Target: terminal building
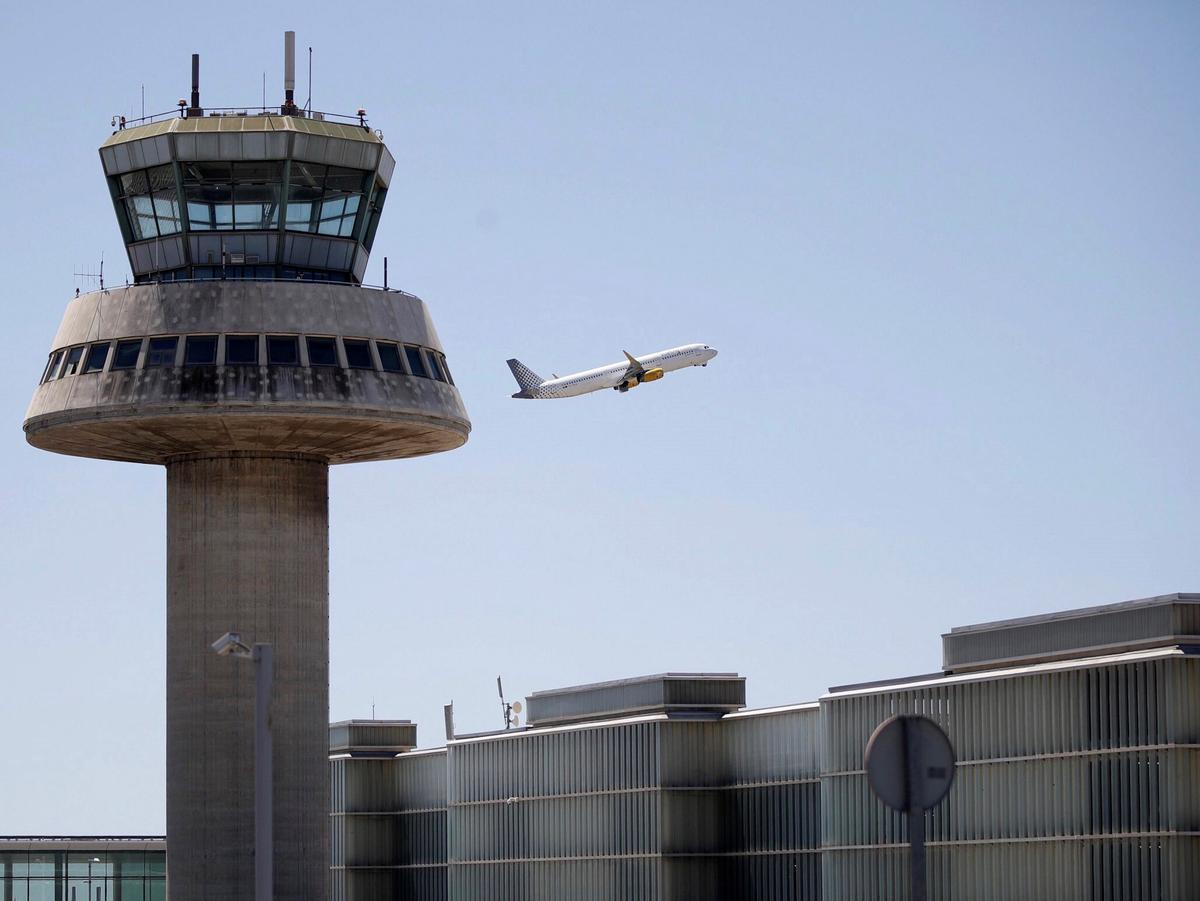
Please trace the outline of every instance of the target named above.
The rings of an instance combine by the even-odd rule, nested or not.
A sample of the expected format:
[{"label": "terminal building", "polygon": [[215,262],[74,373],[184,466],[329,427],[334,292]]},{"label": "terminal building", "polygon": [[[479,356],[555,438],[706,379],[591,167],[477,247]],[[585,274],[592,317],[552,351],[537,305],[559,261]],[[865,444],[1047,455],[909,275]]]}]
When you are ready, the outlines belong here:
[{"label": "terminal building", "polygon": [[148,837],[138,836],[42,837],[0,837],[0,898],[4,901],[166,901],[166,839],[161,836]]},{"label": "terminal building", "polygon": [[930,899],[1078,899],[1082,901],[1179,901],[1200,897],[1200,594],[1175,594],[1118,604],[952,629],[943,636],[943,667],[932,674],[832,688],[817,701],[761,710],[745,709],[745,678],[734,674],[668,674],[533,693],[528,699],[528,724],[521,729],[452,737],[444,748],[418,751],[414,724],[398,721],[353,721],[331,725],[332,843],[331,897],[336,901],[371,899],[707,901],[801,899],[896,901],[908,898],[907,841],[903,819],[872,796],[862,758],[871,731],[894,713],[930,716],[948,733],[958,758],[954,784],[944,802],[926,814]]}]

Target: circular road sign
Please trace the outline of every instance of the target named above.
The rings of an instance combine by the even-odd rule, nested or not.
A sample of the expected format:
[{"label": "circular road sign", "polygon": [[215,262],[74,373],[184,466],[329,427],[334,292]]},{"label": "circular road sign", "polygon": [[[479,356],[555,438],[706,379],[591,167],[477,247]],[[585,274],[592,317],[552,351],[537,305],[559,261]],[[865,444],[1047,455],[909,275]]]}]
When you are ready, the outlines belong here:
[{"label": "circular road sign", "polygon": [[878,725],[868,742],[865,755],[865,765],[870,786],[877,796],[890,807],[903,812],[928,809],[937,805],[946,795],[954,778],[955,756],[948,737],[936,723],[926,717],[911,715],[897,715]]}]

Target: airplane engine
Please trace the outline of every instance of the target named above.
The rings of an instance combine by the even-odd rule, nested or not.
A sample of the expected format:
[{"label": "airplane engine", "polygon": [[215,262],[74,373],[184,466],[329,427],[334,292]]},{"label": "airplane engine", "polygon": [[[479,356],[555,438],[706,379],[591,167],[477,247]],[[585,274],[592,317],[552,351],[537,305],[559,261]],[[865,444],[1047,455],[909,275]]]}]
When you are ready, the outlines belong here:
[{"label": "airplane engine", "polygon": [[616,388],[619,392],[624,393],[635,387],[639,384],[639,379],[635,378],[631,378],[619,384]]},{"label": "airplane engine", "polygon": [[651,382],[661,379],[666,374],[662,368],[655,368],[645,371],[640,378],[640,381],[645,382]]}]

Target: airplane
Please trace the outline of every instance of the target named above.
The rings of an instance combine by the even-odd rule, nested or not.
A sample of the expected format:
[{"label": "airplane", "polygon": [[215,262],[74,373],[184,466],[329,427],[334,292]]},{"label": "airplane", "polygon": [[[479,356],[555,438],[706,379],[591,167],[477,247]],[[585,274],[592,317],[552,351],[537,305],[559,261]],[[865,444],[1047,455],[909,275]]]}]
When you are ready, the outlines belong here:
[{"label": "airplane", "polygon": [[520,399],[545,399],[571,397],[607,388],[624,393],[641,383],[659,380],[668,372],[691,366],[705,366],[718,354],[717,350],[708,345],[691,344],[637,357],[623,351],[626,361],[561,377],[556,375],[546,381],[515,358],[506,361],[521,390],[511,396]]}]

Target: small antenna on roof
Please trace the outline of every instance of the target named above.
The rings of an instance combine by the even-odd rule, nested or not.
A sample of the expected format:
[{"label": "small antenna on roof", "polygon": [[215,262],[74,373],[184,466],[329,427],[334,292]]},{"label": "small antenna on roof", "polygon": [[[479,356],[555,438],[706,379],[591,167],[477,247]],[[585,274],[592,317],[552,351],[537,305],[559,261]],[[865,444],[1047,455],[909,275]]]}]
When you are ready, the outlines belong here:
[{"label": "small antenna on roof", "polygon": [[522,704],[518,701],[510,703],[505,700],[502,684],[501,677],[497,676],[497,683],[498,692],[502,706],[505,724],[505,729],[508,730],[519,726],[519,715],[522,710]]},{"label": "small antenna on roof", "polygon": [[453,741],[455,737],[455,733],[453,709],[453,700],[450,703],[444,706],[444,717],[445,735],[447,742]]},{"label": "small antenna on roof", "polygon": [[312,73],[312,67],[313,49],[310,45],[308,48],[308,96],[305,108],[307,112],[311,113],[311,95]]},{"label": "small antenna on roof", "polygon": [[[81,271],[77,269],[73,274],[77,280],[85,280],[84,284],[90,287],[97,284],[100,290],[104,290],[104,282],[103,269],[104,265],[102,252],[98,269],[86,266]],[[79,290],[77,285],[77,295]]]}]

